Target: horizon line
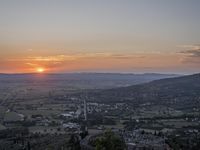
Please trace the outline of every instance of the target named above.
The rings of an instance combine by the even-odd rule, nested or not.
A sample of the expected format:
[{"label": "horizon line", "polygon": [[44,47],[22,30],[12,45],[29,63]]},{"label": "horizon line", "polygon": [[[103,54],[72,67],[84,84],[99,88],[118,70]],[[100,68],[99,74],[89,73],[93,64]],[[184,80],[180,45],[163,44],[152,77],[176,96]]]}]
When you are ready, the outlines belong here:
[{"label": "horizon line", "polygon": [[127,74],[134,75],[138,75],[153,74],[168,75],[186,75],[199,74],[197,73],[176,73],[168,72],[170,73],[154,72],[145,72],[141,73],[127,72],[67,72],[51,73],[46,72],[42,73],[33,72],[31,73],[32,72],[28,73],[29,72],[25,73],[27,72],[21,73],[1,73],[0,71],[0,75],[21,75],[25,74],[23,75],[28,74],[26,75],[31,74],[36,74],[40,75],[44,74],[48,75],[47,74],[51,75],[52,73],[52,75],[56,74],[54,75],[59,74],[116,74],[129,75]]}]

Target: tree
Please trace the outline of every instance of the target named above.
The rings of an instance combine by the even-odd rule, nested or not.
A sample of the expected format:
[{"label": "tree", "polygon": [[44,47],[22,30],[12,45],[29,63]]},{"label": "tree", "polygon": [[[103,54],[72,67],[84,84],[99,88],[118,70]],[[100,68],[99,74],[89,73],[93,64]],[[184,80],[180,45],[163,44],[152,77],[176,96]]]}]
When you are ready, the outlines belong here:
[{"label": "tree", "polygon": [[74,135],[71,135],[70,139],[68,143],[69,143],[67,148],[73,150],[80,150],[81,148],[80,147],[80,143],[78,137]]},{"label": "tree", "polygon": [[95,142],[95,149],[98,150],[122,150],[126,149],[126,146],[124,140],[118,135],[117,135],[111,131],[106,131],[103,135],[103,136],[97,138]]}]

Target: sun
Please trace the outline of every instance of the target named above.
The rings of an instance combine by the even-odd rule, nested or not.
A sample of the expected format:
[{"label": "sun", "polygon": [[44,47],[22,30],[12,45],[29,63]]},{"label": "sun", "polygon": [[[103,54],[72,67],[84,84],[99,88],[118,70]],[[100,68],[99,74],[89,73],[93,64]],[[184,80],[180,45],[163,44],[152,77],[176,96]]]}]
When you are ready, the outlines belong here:
[{"label": "sun", "polygon": [[44,68],[40,67],[41,68],[37,68],[36,70],[38,73],[42,73],[46,70]]}]

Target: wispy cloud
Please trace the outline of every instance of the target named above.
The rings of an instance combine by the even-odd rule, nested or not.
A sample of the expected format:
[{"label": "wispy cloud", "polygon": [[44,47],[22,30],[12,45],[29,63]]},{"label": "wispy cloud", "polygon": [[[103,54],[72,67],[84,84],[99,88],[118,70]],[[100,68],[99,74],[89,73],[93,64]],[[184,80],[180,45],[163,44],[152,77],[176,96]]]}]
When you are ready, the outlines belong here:
[{"label": "wispy cloud", "polygon": [[32,49],[27,49],[27,51],[32,52],[34,50]]},{"label": "wispy cloud", "polygon": [[189,56],[190,57],[199,57],[200,59],[200,49],[195,49],[197,50],[189,50],[183,51],[181,52]]},{"label": "wispy cloud", "polygon": [[27,61],[36,62],[34,61],[39,62],[60,62],[70,60],[75,60],[76,58],[72,55],[56,55],[54,56],[33,56],[29,57],[28,55],[28,57],[14,58],[8,58],[7,61]]},{"label": "wispy cloud", "polygon": [[[130,59],[139,58],[143,58],[145,57],[144,54],[131,54],[115,53],[84,53],[86,54],[81,53],[79,54],[62,55],[46,56],[35,56],[19,58],[10,58],[6,60],[9,61],[17,61],[40,62],[53,62],[55,63],[67,61],[73,61],[83,59],[103,58],[116,59]],[[30,63],[29,64],[30,66]]]},{"label": "wispy cloud", "polygon": [[184,50],[183,50],[179,53],[183,54],[183,57],[182,62],[186,63],[190,63],[197,64],[199,65],[200,61],[200,45],[198,44],[196,45],[183,45],[182,47],[186,49]]},{"label": "wispy cloud", "polygon": [[196,44],[192,45],[193,44],[189,45],[179,45],[178,47],[185,49],[194,50],[199,49],[200,48],[200,44]]},{"label": "wispy cloud", "polygon": [[38,65],[39,64],[30,63],[26,63],[26,65],[33,66],[33,67],[37,67]]}]

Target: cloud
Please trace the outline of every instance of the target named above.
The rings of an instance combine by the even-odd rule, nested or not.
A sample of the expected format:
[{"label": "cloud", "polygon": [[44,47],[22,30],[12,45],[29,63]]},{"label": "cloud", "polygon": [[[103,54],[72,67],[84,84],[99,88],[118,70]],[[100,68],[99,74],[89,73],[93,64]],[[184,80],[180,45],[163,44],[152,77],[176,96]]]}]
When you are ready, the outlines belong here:
[{"label": "cloud", "polygon": [[143,58],[146,56],[141,56],[137,54],[111,54],[107,56],[114,59],[130,59],[139,58]]},{"label": "cloud", "polygon": [[200,44],[196,44],[194,45],[179,45],[178,47],[185,49],[195,50],[200,48]]},{"label": "cloud", "polygon": [[34,50],[32,49],[27,49],[27,51],[31,52],[32,51]]},{"label": "cloud", "polygon": [[182,47],[187,49],[185,50],[181,51],[181,53],[186,55],[190,57],[200,57],[200,45],[183,45]]},{"label": "cloud", "polygon": [[57,63],[67,61],[73,61],[83,59],[92,59],[101,58],[118,59],[131,59],[138,58],[142,58],[146,57],[142,54],[127,54],[117,53],[119,54],[109,53],[78,53],[80,54],[63,55],[45,56],[39,56],[29,57],[14,59],[7,59],[10,61],[20,61],[37,62],[52,62]]},{"label": "cloud", "polygon": [[75,60],[76,58],[72,55],[57,55],[53,56],[33,56],[29,57],[15,58],[10,58],[6,60],[9,61],[19,61],[20,63],[20,61],[24,62],[22,61],[35,62],[60,62],[70,60]]},{"label": "cloud", "polygon": [[33,67],[37,67],[38,65],[39,64],[30,63],[26,63],[26,65],[33,66]]},{"label": "cloud", "polygon": [[182,53],[188,55],[190,57],[199,57],[200,59],[200,49],[195,49],[197,50],[190,50],[182,51]]},{"label": "cloud", "polygon": [[182,47],[187,49],[185,50],[183,50],[179,53],[184,55],[183,56],[183,57],[181,61],[184,63],[188,63],[197,64],[199,65],[200,61],[200,45],[186,45]]}]

